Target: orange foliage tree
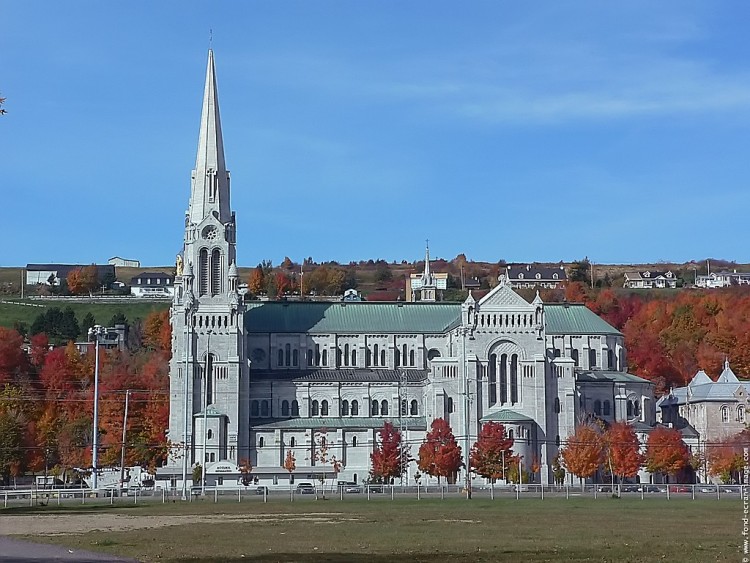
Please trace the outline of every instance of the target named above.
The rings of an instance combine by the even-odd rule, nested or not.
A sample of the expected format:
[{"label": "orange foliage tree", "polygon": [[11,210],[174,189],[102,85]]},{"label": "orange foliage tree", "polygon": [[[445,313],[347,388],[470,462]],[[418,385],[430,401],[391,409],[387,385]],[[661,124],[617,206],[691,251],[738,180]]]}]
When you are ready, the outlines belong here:
[{"label": "orange foliage tree", "polygon": [[438,477],[438,482],[442,476],[451,481],[462,464],[461,457],[461,449],[448,423],[442,418],[433,420],[431,427],[419,449],[419,455],[418,466],[421,471],[430,475]]},{"label": "orange foliage tree", "polygon": [[593,476],[601,466],[604,458],[604,448],[599,427],[592,424],[583,424],[576,427],[575,434],[567,440],[565,447],[561,451],[561,457],[567,471],[583,479]]},{"label": "orange foliage tree", "polygon": [[603,435],[604,457],[605,465],[613,477],[618,475],[621,483],[624,478],[631,478],[636,476],[643,462],[643,457],[640,452],[640,442],[634,431],[632,426],[624,422],[612,423]]},{"label": "orange foliage tree", "polygon": [[265,277],[263,269],[260,265],[253,269],[249,277],[248,282],[248,291],[253,294],[257,295],[263,292],[265,288]]},{"label": "orange foliage tree", "polygon": [[652,473],[660,473],[673,476],[683,470],[689,464],[690,458],[689,450],[683,441],[679,431],[671,428],[657,427],[651,432],[647,441],[645,457],[646,469]]},{"label": "orange foliage tree", "polygon": [[86,294],[91,292],[98,287],[98,274],[96,266],[92,265],[81,268],[75,268],[69,272],[66,279],[69,291],[75,295]]},{"label": "orange foliage tree", "polygon": [[371,460],[371,472],[375,482],[383,482],[388,483],[392,479],[402,476],[405,472],[410,459],[409,446],[403,443],[400,432],[389,422],[385,422],[383,428],[378,432],[379,443],[370,456]]}]

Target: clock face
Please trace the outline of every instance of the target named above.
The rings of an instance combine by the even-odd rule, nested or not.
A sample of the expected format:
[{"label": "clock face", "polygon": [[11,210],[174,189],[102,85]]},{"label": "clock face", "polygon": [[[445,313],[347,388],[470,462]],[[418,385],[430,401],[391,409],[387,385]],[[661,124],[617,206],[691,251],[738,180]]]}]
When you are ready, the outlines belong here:
[{"label": "clock face", "polygon": [[202,236],[205,240],[212,241],[218,239],[218,230],[214,225],[209,225],[203,229]]}]

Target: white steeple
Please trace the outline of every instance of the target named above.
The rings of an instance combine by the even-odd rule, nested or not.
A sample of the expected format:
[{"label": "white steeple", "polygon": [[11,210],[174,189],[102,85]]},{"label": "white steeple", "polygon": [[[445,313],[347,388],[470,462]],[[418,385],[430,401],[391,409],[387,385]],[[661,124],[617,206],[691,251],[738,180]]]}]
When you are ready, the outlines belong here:
[{"label": "white steeple", "polygon": [[188,213],[190,222],[198,224],[213,211],[217,212],[219,222],[226,223],[231,221],[231,215],[229,197],[229,173],[226,169],[220,118],[213,51],[209,50],[202,109],[199,139],[195,168],[192,173],[192,180],[190,204]]}]

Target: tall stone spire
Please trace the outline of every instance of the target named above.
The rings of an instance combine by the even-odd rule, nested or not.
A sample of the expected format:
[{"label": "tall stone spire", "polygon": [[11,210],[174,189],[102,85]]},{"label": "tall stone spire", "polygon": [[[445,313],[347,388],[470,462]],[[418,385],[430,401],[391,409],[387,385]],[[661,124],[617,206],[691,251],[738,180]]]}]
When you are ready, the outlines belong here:
[{"label": "tall stone spire", "polygon": [[223,223],[231,221],[229,189],[229,173],[226,169],[217,90],[213,51],[209,50],[201,118],[198,148],[195,167],[192,173],[192,180],[190,204],[188,212],[190,223],[197,224],[214,211],[218,214],[217,219]]},{"label": "tall stone spire", "polygon": [[423,285],[432,285],[431,282],[432,274],[431,276],[430,265],[429,242],[430,241],[426,241],[426,252],[425,263],[422,281]]}]

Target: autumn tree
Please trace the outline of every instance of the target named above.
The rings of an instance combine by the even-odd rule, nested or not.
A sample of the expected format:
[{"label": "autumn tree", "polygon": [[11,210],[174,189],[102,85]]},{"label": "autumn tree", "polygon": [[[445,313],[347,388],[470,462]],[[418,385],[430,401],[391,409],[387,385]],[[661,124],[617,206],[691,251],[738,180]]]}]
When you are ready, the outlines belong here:
[{"label": "autumn tree", "polygon": [[689,450],[683,441],[680,432],[675,429],[660,426],[654,429],[648,437],[645,456],[646,468],[650,473],[660,473],[673,476],[682,470],[689,464],[690,458]]},{"label": "autumn tree", "polygon": [[375,482],[380,482],[389,483],[393,479],[402,476],[406,471],[409,462],[411,458],[408,445],[404,444],[400,433],[390,422],[385,422],[383,427],[378,433],[379,440],[378,445],[370,455],[371,461],[371,473]]},{"label": "autumn tree", "polygon": [[257,267],[253,269],[249,277],[248,282],[248,291],[255,295],[259,295],[264,291],[265,287],[265,277],[263,269],[259,264]]},{"label": "autumn tree", "polygon": [[143,344],[150,349],[167,351],[171,350],[171,327],[169,321],[169,311],[165,310],[151,313],[146,317],[143,327]]},{"label": "autumn tree", "polygon": [[69,291],[75,295],[90,294],[98,285],[98,274],[96,265],[92,265],[80,268],[75,268],[68,273],[66,279]]},{"label": "autumn tree", "polygon": [[0,385],[4,383],[9,383],[26,370],[27,364],[27,360],[23,350],[23,338],[17,331],[0,326]]},{"label": "autumn tree", "polygon": [[283,465],[283,467],[289,474],[290,499],[293,500],[292,481],[292,474],[296,468],[296,460],[294,454],[291,450],[287,450],[286,456]]},{"label": "autumn tree", "polygon": [[592,477],[602,465],[604,454],[604,450],[600,430],[595,424],[582,424],[577,426],[575,434],[568,438],[566,445],[560,452],[564,465],[568,472],[582,479],[586,479]]},{"label": "autumn tree", "polygon": [[631,425],[624,422],[616,422],[609,426],[603,435],[604,459],[605,466],[611,475],[614,483],[614,477],[618,475],[621,483],[624,478],[631,478],[636,476],[643,462],[643,458],[640,452],[640,442]]},{"label": "autumn tree", "polygon": [[239,468],[241,476],[241,483],[246,487],[250,485],[251,481],[251,473],[253,469],[252,464],[248,458],[244,458],[240,460]]},{"label": "autumn tree", "polygon": [[443,418],[438,418],[432,421],[431,427],[419,449],[419,455],[418,466],[421,471],[435,477],[440,481],[441,476],[446,478],[449,483],[453,481],[458,470],[462,465],[461,450],[449,425]]},{"label": "autumn tree", "polygon": [[496,479],[505,479],[508,466],[513,456],[512,449],[514,442],[513,438],[508,438],[504,425],[494,422],[489,422],[482,425],[477,440],[470,451],[470,463],[474,471],[478,474],[489,479],[494,483]]}]

